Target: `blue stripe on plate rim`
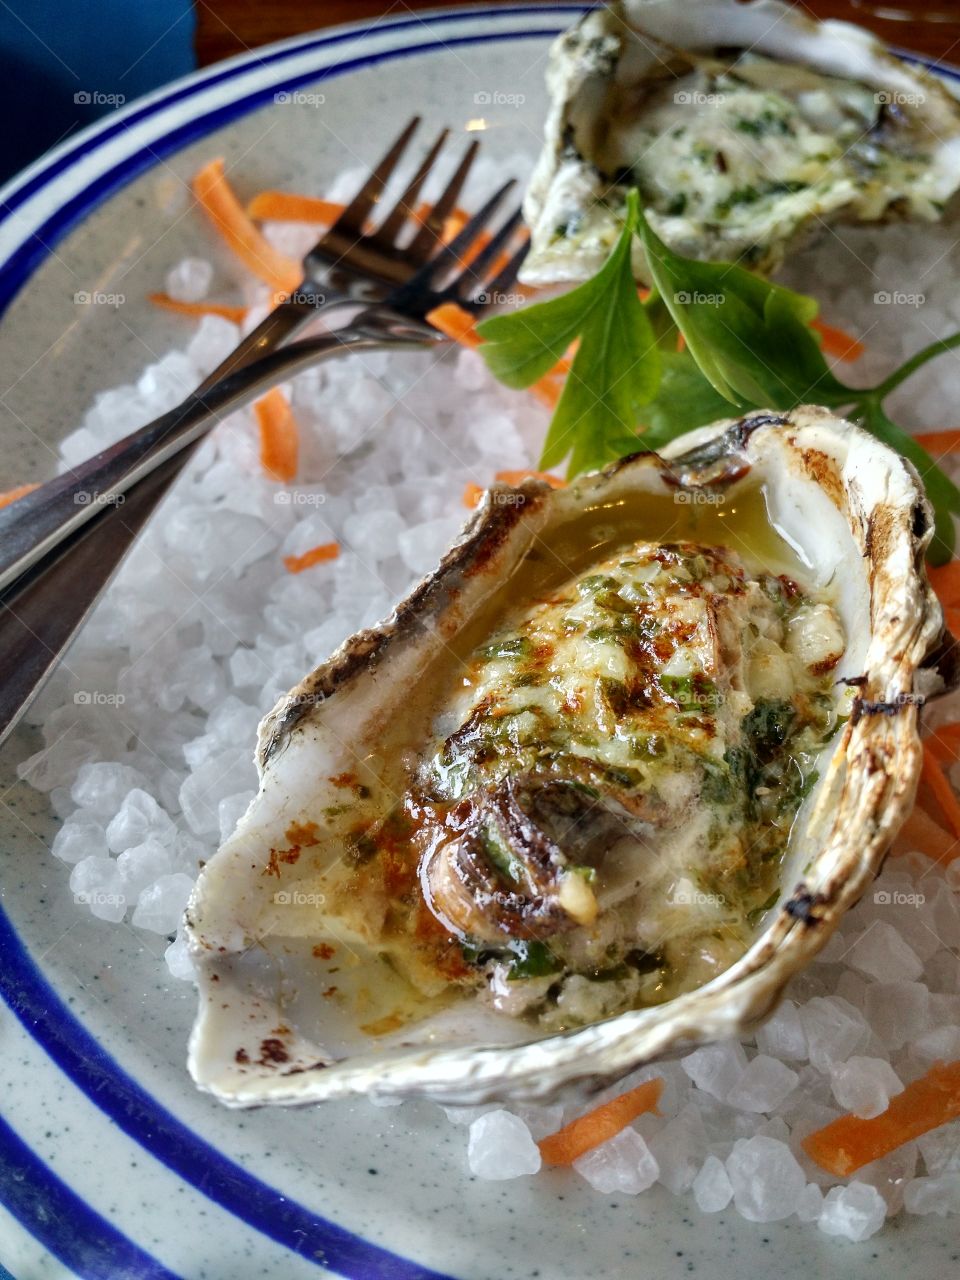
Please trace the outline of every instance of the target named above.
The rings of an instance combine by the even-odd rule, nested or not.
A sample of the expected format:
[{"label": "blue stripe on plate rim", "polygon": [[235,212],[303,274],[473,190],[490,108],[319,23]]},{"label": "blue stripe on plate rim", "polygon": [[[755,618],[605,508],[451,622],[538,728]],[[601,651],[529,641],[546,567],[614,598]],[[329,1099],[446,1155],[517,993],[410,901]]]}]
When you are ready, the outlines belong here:
[{"label": "blue stripe on plate rim", "polygon": [[[10,1126],[0,1117],[0,1179],[5,1207],[50,1254],[79,1275],[98,1280],[179,1280],[175,1274],[121,1233],[54,1174],[30,1149]],[[0,1278],[10,1275],[0,1266]]]},{"label": "blue stripe on plate rim", "polygon": [[[31,960],[6,913],[0,907],[0,938],[7,962],[0,974],[0,994],[29,1032],[70,1079],[127,1134],[186,1181],[254,1229],[315,1263],[320,1250],[328,1268],[357,1280],[447,1280],[444,1276],[376,1246],[286,1198],[277,1214],[278,1192],[233,1163],[168,1112],[119,1067],[68,1009]],[[441,48],[557,35],[558,27],[464,36],[389,49],[281,80],[198,116],[166,134],[146,152],[135,153],[98,176],[38,228],[0,266],[0,315],[53,247],[79,221],[121,187],[173,151],[269,101],[277,91],[333,77],[384,61]],[[125,130],[201,92],[258,68],[371,35],[474,19],[584,12],[590,5],[563,3],[425,13],[422,17],[344,30],[325,37],[293,40],[268,55],[245,54],[200,78],[193,76],[89,130],[61,148],[18,184],[15,179],[0,202],[0,225],[24,203],[82,159]],[[17,1161],[30,1184],[45,1197],[74,1197],[74,1224],[84,1223],[89,1237],[108,1230],[117,1256],[130,1259],[127,1275],[164,1277],[172,1274],[109,1225],[33,1157],[12,1129],[0,1119],[0,1162]],[[38,1239],[44,1224],[28,1215],[24,1204],[7,1205]],[[960,71],[904,53],[907,58],[951,79],[960,80]],[[81,1275],[99,1276],[100,1271],[79,1268],[43,1238],[41,1242]],[[73,1248],[72,1242],[59,1240],[58,1248]]]},{"label": "blue stripe on plate rim", "polygon": [[450,1280],[441,1273],[402,1258],[321,1217],[237,1165],[173,1115],[122,1069],[68,1008],[29,955],[5,911],[0,908],[0,953],[5,957],[0,972],[0,995],[28,1032],[67,1077],[123,1131],[179,1177],[252,1228],[307,1259],[354,1280]]},{"label": "blue stripe on plate rim", "polygon": [[[451,1280],[443,1275],[373,1244],[302,1206],[242,1169],[171,1114],[121,1068],[69,1010],[29,956],[5,911],[0,907],[0,952],[5,956],[0,976],[0,996],[63,1073],[129,1136],[189,1184],[250,1227],[302,1257],[354,1280]],[[73,225],[120,187],[172,151],[270,100],[277,91],[346,73],[360,67],[437,48],[552,36],[562,29],[555,27],[458,37],[390,49],[284,79],[195,118],[171,132],[147,152],[131,155],[99,176],[48,219],[0,266],[0,313],[57,242]],[[195,88],[189,82],[135,111],[142,120],[210,85],[243,75],[253,66],[373,34],[385,34],[383,25],[296,44],[265,58],[245,55]],[[24,200],[117,134],[131,119],[98,126],[9,194],[7,208],[29,187]],[[494,10],[472,9],[426,16],[431,23],[547,12],[577,13],[586,5],[539,5]],[[35,1159],[36,1193],[42,1198],[57,1180]],[[385,24],[389,28],[430,26],[422,19]],[[88,1268],[77,1273],[94,1277],[105,1273]],[[137,1249],[118,1232],[116,1242]],[[12,1140],[23,1145],[11,1129]]]}]

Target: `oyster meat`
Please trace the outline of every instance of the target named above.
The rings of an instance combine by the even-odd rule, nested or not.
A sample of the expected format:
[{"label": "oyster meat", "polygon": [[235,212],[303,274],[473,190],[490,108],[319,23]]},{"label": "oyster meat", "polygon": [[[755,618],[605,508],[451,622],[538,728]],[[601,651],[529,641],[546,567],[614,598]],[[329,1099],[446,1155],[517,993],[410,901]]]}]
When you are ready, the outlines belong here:
[{"label": "oyster meat", "polygon": [[663,457],[642,454],[555,491],[538,481],[491,492],[442,563],[381,626],[355,636],[275,707],[260,727],[260,794],[201,876],[186,915],[201,996],[189,1063],[196,1082],[232,1105],[305,1102],[357,1092],[428,1096],[450,1102],[549,1095],[583,1080],[612,1079],[674,1046],[731,1035],[769,1011],[787,979],[824,944],[844,910],[862,894],[912,801],[920,763],[918,704],[944,686],[936,665],[946,651],[941,613],[922,571],[932,520],[916,474],[902,458],[825,410],[805,408],[782,414],[760,413],[690,433]]},{"label": "oyster meat", "polygon": [[[529,283],[584,279],[600,268],[619,234],[626,191],[636,185],[652,226],[666,243],[685,256],[740,262],[764,273],[776,269],[792,241],[811,228],[833,220],[872,221],[894,216],[936,220],[960,184],[960,105],[935,77],[893,56],[879,41],[858,27],[836,21],[817,22],[777,0],[688,0],[683,4],[623,0],[590,13],[553,45],[547,77],[551,100],[544,148],[528,187],[524,208],[533,241],[521,277]],[[637,245],[634,264],[638,279],[646,279],[642,250]]]}]

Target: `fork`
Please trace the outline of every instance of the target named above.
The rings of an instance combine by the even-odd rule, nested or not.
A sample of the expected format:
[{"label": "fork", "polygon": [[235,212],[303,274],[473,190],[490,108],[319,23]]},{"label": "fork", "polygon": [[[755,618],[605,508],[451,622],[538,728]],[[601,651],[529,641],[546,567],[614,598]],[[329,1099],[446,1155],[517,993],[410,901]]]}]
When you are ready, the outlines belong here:
[{"label": "fork", "polygon": [[129,502],[97,511],[88,527],[48,525],[45,551],[29,560],[29,566],[0,596],[0,649],[7,657],[7,675],[0,686],[0,742],[5,737],[55,666],[115,570],[127,549],[181,468],[183,457],[210,425],[210,416],[233,411],[268,387],[323,359],[349,351],[422,348],[447,341],[425,319],[435,307],[452,301],[476,315],[492,304],[514,282],[528,247],[525,241],[508,254],[522,218],[517,207],[478,250],[478,241],[515,183],[510,179],[495,192],[449,243],[443,245],[402,285],[340,329],[283,346],[235,369],[196,398],[204,414],[191,413],[192,399],[181,418],[145,441],[135,432],[131,457],[123,457],[124,440],[115,449],[118,456],[107,459],[118,471],[111,481],[113,494],[129,493]]},{"label": "fork", "polygon": [[373,168],[354,197],[303,260],[304,279],[295,291],[281,302],[261,322],[180,405],[0,512],[0,592],[61,541],[150,470],[151,458],[161,459],[185,448],[225,414],[247,402],[247,397],[224,396],[223,380],[283,344],[322,312],[345,306],[367,305],[383,298],[425,264],[441,242],[444,222],[453,210],[474,161],[480,143],[470,142],[440,195],[424,218],[415,215],[415,201],[435,166],[450,132],[442,129],[391,210],[373,230],[366,223],[422,121],[412,118]]}]

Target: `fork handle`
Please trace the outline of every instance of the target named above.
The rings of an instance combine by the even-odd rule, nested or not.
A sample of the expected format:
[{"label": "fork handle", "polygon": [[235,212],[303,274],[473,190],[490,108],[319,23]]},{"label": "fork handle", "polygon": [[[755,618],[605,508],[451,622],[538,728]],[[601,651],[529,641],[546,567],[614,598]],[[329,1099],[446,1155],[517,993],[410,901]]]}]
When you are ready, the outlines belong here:
[{"label": "fork handle", "polygon": [[192,394],[181,404],[60,477],[55,478],[0,512],[0,592],[8,587],[84,523],[107,506],[121,505],[127,490],[145,475],[198,439],[225,416],[252,401],[262,390],[318,361],[348,351],[382,349],[426,344],[439,337],[432,329],[393,318],[383,322],[365,313],[357,322],[336,331],[276,349]]}]

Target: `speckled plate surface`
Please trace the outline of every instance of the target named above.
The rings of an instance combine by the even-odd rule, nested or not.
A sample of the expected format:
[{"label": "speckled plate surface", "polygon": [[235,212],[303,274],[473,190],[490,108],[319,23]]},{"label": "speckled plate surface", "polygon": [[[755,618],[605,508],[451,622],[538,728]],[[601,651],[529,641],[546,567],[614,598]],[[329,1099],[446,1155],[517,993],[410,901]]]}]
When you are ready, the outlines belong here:
[{"label": "speckled plate surface", "polygon": [[[100,1277],[283,1278],[330,1274],[365,1280],[472,1280],[705,1277],[714,1280],[775,1274],[785,1280],[814,1273],[934,1279],[957,1271],[954,1222],[901,1216],[863,1246],[840,1243],[796,1224],[753,1226],[728,1213],[705,1217],[658,1186],[640,1198],[601,1197],[563,1171],[505,1183],[476,1182],[466,1169],[464,1138],[427,1104],[387,1110],[338,1102],[313,1111],[232,1113],[195,1091],[185,1071],[185,1047],[195,1005],[192,989],[167,978],[162,939],[77,912],[65,867],[48,853],[56,825],[43,796],[16,781],[15,764],[36,750],[36,734],[24,727],[0,754],[0,939],[4,1086],[0,1106],[0,1263],[19,1280],[75,1274]],[[0,194],[0,429],[4,443],[2,488],[53,473],[52,444],[72,429],[98,389],[131,379],[151,358],[183,340],[178,322],[141,304],[169,264],[196,246],[183,180],[214,153],[243,168],[245,186],[321,189],[340,168],[373,161],[383,142],[412,111],[458,130],[482,115],[485,149],[496,155],[537,154],[545,104],[543,60],[551,37],[570,22],[580,6],[539,4],[401,16],[374,27],[344,28],[274,46],[210,69],[134,104],[45,158]],[[121,305],[76,302],[82,294],[125,298]]]}]

